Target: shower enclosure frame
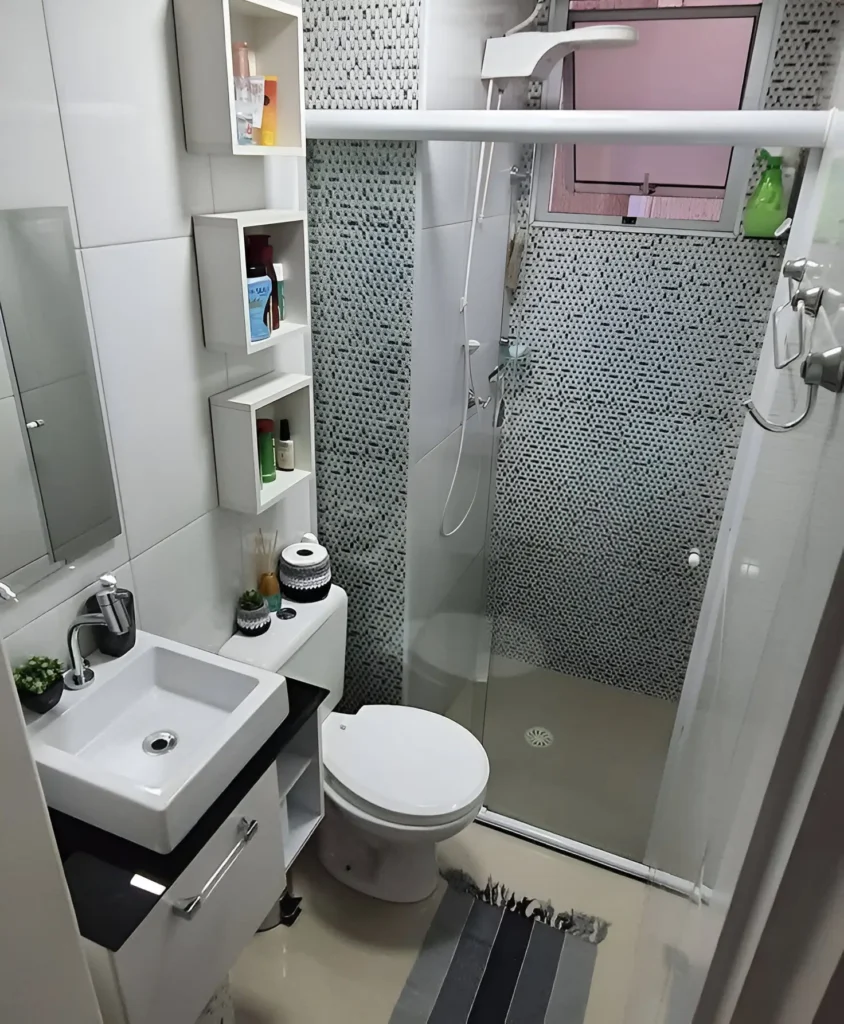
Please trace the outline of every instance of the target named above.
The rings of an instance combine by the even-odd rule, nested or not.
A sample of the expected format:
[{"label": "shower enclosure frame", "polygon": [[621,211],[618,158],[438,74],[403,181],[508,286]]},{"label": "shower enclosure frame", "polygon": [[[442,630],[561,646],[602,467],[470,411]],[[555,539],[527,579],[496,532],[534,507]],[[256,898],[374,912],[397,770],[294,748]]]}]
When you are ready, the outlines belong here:
[{"label": "shower enclosure frame", "polygon": [[[560,142],[638,143],[660,145],[726,145],[756,148],[789,146],[814,150],[814,169],[828,142],[837,110],[815,111],[605,111],[357,110],[306,110],[306,127],[309,138],[382,140],[518,142],[537,145]],[[686,879],[513,819],[483,807],[477,820],[496,828],[699,901],[706,901],[710,895],[699,879]],[[677,756],[680,740],[693,709],[701,681],[699,677],[679,707],[666,764],[670,765]],[[814,175],[807,173],[802,192],[805,207],[814,185]],[[740,504],[741,485],[733,499],[728,498],[725,517],[731,500]],[[738,460],[732,478],[739,477],[741,464]],[[479,712],[473,700],[473,726]],[[774,302],[783,301],[779,290]],[[752,473],[752,460],[745,469]],[[690,668],[696,655],[693,647]],[[723,526],[718,541],[722,545]]]}]

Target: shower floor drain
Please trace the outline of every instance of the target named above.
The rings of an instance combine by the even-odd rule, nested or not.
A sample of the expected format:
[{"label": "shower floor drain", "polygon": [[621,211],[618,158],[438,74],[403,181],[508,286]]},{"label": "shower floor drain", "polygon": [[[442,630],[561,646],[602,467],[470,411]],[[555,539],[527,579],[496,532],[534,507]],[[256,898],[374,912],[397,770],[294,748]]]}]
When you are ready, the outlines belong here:
[{"label": "shower floor drain", "polygon": [[528,728],[524,735],[527,743],[531,746],[537,748],[545,748],[551,746],[554,740],[553,734],[547,729],[540,726]]}]

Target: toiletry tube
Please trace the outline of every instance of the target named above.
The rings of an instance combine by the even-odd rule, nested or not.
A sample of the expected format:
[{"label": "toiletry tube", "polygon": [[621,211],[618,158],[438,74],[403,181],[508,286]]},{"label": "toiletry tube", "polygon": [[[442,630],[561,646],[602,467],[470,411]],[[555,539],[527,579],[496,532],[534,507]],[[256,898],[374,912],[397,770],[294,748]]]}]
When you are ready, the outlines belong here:
[{"label": "toiletry tube", "polygon": [[264,101],[263,118],[261,130],[261,145],[266,146],[272,146],[276,145],[277,97],[278,80],[276,76],[266,76],[264,80]]},{"label": "toiletry tube", "polygon": [[256,145],[261,143],[261,132],[263,121],[265,81],[263,77],[259,76],[250,76],[248,80],[249,86],[250,105],[252,113],[253,133],[253,141]]},{"label": "toiletry tube", "polygon": [[275,272],[277,285],[277,294],[279,314],[280,320],[284,320],[286,316],[285,308],[284,289],[284,270],[283,263],[279,262],[273,264]]}]

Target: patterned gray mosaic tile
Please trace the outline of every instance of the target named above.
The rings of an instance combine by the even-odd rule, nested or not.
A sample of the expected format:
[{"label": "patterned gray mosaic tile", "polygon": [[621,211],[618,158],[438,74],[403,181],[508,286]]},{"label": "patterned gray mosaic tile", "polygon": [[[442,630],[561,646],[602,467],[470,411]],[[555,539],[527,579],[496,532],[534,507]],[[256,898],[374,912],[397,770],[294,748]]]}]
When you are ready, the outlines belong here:
[{"label": "patterned gray mosaic tile", "polygon": [[419,29],[422,0],[303,0],[306,105],[313,109],[416,109],[418,102],[419,57]]},{"label": "patterned gray mosaic tile", "polygon": [[344,707],[353,710],[366,702],[399,703],[401,695],[404,626],[405,554],[415,213],[415,144],[406,143],[344,142],[315,141],[308,145],[308,196],[311,267],[316,448],[320,539],[331,552],[333,576],[350,596]]},{"label": "patterned gray mosaic tile", "polygon": [[[319,528],[321,539],[331,551],[334,576],[350,595],[344,708],[352,710],[367,702],[400,702],[402,680],[411,331],[415,210],[415,145],[400,143],[314,141],[308,145],[308,184]],[[415,109],[418,103],[420,0],[303,0],[306,100],[308,108]]]}]

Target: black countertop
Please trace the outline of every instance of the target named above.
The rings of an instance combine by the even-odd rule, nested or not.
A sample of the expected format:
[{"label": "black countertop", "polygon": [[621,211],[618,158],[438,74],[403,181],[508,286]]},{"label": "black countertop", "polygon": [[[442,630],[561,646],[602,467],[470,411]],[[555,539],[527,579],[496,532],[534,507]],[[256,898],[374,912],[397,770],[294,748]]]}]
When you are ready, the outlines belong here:
[{"label": "black countertop", "polygon": [[[113,835],[56,810],[50,809],[50,816],[71,899],[82,936],[103,947],[116,952],[151,911],[162,897],[306,722],[315,712],[328,694],[326,690],[288,678],[289,714],[265,743],[176,848],[170,854],[160,854]],[[159,894],[151,893],[130,883],[137,874],[166,888]]]}]

